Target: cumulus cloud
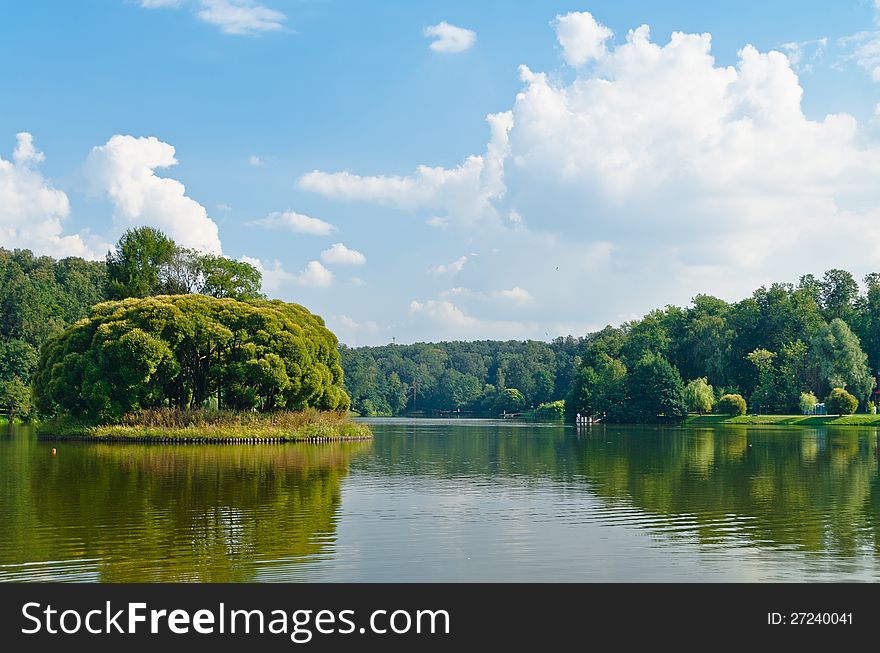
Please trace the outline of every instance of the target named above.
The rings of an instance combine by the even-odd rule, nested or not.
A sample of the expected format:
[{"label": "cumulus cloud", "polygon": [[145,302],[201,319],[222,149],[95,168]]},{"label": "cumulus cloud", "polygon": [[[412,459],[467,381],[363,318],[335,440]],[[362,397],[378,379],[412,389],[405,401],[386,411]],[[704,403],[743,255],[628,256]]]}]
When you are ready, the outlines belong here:
[{"label": "cumulus cloud", "polygon": [[324,287],[331,286],[333,279],[333,273],[327,269],[319,261],[310,261],[302,272],[294,278],[294,283],[301,286]]},{"label": "cumulus cloud", "polygon": [[784,43],[781,47],[786,54],[793,69],[800,71],[807,72],[812,71],[813,63],[820,59],[826,50],[828,43],[827,36],[822,38],[795,42]]},{"label": "cumulus cloud", "polygon": [[275,295],[284,288],[293,284],[296,276],[284,270],[280,261],[276,260],[271,261],[242,255],[241,260],[254,266],[262,274],[262,291],[270,297]]},{"label": "cumulus cloud", "polygon": [[286,16],[282,12],[272,9],[251,0],[201,0],[201,9],[197,14],[198,18],[208,23],[216,26],[224,33],[234,35],[254,35],[265,32],[286,31],[284,23]]},{"label": "cumulus cloud", "polygon": [[140,0],[140,6],[143,8],[151,9],[171,7],[176,7],[180,5],[180,0]]},{"label": "cumulus cloud", "polygon": [[248,164],[255,167],[259,167],[264,165],[264,160],[260,157],[256,155],[251,155],[248,160]]},{"label": "cumulus cloud", "polygon": [[125,228],[146,225],[157,227],[169,235],[180,245],[207,252],[221,253],[221,247],[217,224],[210,219],[205,208],[186,194],[184,185],[175,179],[156,176],[155,170],[170,167],[177,164],[174,147],[153,137],[135,137],[127,135],[114,135],[106,144],[92,148],[86,163],[86,173],[94,190],[107,196],[114,206],[114,220],[117,226]]},{"label": "cumulus cloud", "polygon": [[509,300],[518,303],[526,303],[530,302],[534,299],[527,290],[518,286],[516,286],[510,289],[497,291],[494,296],[500,299]]},{"label": "cumulus cloud", "polygon": [[92,259],[100,258],[106,251],[107,244],[101,242],[85,233],[74,235],[64,235],[63,223],[70,216],[70,205],[66,193],[53,187],[50,181],[43,177],[37,166],[46,159],[44,154],[36,149],[31,133],[23,132],[16,135],[16,142],[11,161],[0,158],[0,246],[8,248],[29,248],[37,253],[56,256],[79,256]]},{"label": "cumulus cloud", "polygon": [[456,274],[461,272],[468,260],[468,256],[464,255],[450,263],[438,265],[430,269],[432,272],[439,275],[448,274]]},{"label": "cumulus cloud", "polygon": [[357,265],[362,265],[366,263],[366,257],[360,252],[347,248],[343,243],[335,243],[329,248],[321,253],[321,258],[325,263],[332,264]]},{"label": "cumulus cloud", "polygon": [[476,39],[476,33],[472,30],[467,29],[456,26],[444,21],[440,23],[424,28],[424,36],[435,39],[428,45],[432,51],[444,53],[460,53],[465,51],[472,47]]},{"label": "cumulus cloud", "polygon": [[491,201],[499,199],[504,193],[504,162],[509,153],[508,133],[513,125],[511,112],[487,115],[491,138],[485,154],[469,156],[462,164],[454,168],[419,166],[412,176],[361,176],[347,171],[331,173],[316,170],[302,176],[297,182],[301,189],[318,193],[326,197],[346,201],[366,201],[410,211],[425,209],[443,211],[446,215],[434,215],[430,218],[432,226],[442,226],[452,220],[468,223],[495,216]]},{"label": "cumulus cloud", "polygon": [[322,220],[289,210],[288,211],[271,213],[265,218],[245,223],[250,226],[259,226],[271,229],[284,229],[300,233],[315,235],[328,235],[336,231],[336,227]]},{"label": "cumulus cloud", "polygon": [[502,339],[514,338],[519,339],[529,337],[537,331],[534,324],[512,321],[480,319],[466,313],[450,301],[430,299],[423,302],[415,300],[411,301],[409,306],[410,314],[414,319],[421,322],[421,331],[428,340],[436,340],[454,338],[471,338],[483,336],[487,333],[491,333],[493,338]]},{"label": "cumulus cloud", "polygon": [[556,31],[558,41],[561,47],[564,60],[572,67],[580,67],[591,61],[602,58],[606,53],[605,42],[613,36],[613,32],[608,28],[595,20],[590,12],[572,12],[564,15],[557,15],[555,20],[552,24]]},{"label": "cumulus cloud", "polygon": [[[486,151],[450,168],[422,165],[412,175],[359,176],[350,172],[312,172],[299,179],[300,187],[337,200],[370,202],[414,213],[423,221],[437,217],[502,251],[484,271],[496,288],[513,276],[526,279],[547,305],[564,307],[566,314],[554,317],[554,323],[599,323],[668,302],[685,303],[696,293],[708,291],[733,299],[770,280],[795,279],[804,272],[847,266],[859,275],[880,267],[880,187],[880,149],[854,117],[843,112],[811,119],[801,110],[803,91],[790,54],[743,45],[734,65],[718,65],[711,52],[712,35],[675,32],[664,42],[655,42],[647,25],[630,30],[622,42],[611,45],[610,30],[581,18],[579,22],[555,21],[564,56],[578,70],[571,81],[520,67],[521,88],[508,111],[490,116],[491,135]],[[413,310],[421,315],[433,312],[464,321],[449,305],[422,303]],[[865,67],[873,65],[865,52]]]},{"label": "cumulus cloud", "polygon": [[244,256],[240,259],[252,265],[262,273],[262,291],[270,296],[276,295],[291,286],[326,287],[331,285],[333,280],[333,274],[317,261],[312,261],[308,263],[305,269],[298,274],[294,274],[284,270],[281,262],[277,260],[265,260],[254,257]]}]

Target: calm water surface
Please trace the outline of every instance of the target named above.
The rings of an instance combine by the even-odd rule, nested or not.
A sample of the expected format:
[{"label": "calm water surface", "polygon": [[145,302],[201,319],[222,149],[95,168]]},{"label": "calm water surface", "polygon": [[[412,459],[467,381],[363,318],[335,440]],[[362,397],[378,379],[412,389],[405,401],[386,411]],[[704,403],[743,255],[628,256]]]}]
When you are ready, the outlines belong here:
[{"label": "calm water surface", "polygon": [[880,482],[877,429],[754,427],[698,428],[593,427],[579,432],[569,427],[490,421],[369,419],[376,436],[373,442],[328,445],[158,446],[61,443],[56,456],[25,427],[0,426],[0,581],[60,580],[83,581],[839,581],[880,580]]}]

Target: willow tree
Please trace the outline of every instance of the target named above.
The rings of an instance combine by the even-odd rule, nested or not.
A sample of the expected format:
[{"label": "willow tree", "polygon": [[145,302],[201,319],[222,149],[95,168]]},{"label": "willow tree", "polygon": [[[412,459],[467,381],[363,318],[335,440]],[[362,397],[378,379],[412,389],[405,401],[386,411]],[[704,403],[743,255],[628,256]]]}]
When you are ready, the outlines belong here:
[{"label": "willow tree", "polygon": [[217,298],[199,295],[175,295],[107,302],[96,305],[89,317],[78,322],[44,344],[33,384],[36,407],[44,414],[69,413],[82,418],[108,420],[137,409],[164,406],[187,408],[200,407],[214,396],[222,407],[240,410],[304,409],[347,410],[350,402],[344,390],[336,336],[325,327],[323,320],[300,305],[275,301]]}]

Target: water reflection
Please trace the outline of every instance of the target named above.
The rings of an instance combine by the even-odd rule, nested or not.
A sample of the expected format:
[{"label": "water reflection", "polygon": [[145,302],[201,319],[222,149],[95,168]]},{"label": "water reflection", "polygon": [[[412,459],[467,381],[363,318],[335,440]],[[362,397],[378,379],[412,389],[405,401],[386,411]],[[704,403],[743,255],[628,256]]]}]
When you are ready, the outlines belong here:
[{"label": "water reflection", "polygon": [[265,560],[307,560],[323,554],[334,543],[341,481],[348,472],[350,458],[368,451],[370,443],[313,445],[191,446],[61,444],[55,457],[50,454],[51,447],[20,432],[0,444],[0,512],[3,516],[0,579],[15,580],[20,577],[67,578],[75,566],[77,578],[110,581],[252,581],[257,566]]},{"label": "water reflection", "polygon": [[0,580],[209,581],[290,580],[453,581],[478,580],[878,580],[880,505],[876,429],[593,427],[577,431],[561,426],[503,422],[373,419],[374,441],[342,445],[176,446],[61,444],[57,456],[20,426],[0,437]]}]

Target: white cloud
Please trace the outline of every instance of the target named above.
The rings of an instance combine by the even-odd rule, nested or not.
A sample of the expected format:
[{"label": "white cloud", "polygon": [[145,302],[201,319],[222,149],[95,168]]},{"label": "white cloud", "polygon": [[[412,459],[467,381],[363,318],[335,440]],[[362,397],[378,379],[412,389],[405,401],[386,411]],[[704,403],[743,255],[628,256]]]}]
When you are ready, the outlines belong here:
[{"label": "white cloud", "polygon": [[248,164],[255,167],[259,167],[264,165],[264,160],[260,157],[256,155],[251,155],[248,160]]},{"label": "white cloud", "polygon": [[16,135],[16,143],[11,162],[0,157],[0,246],[8,248],[31,248],[35,253],[57,256],[79,256],[91,259],[101,258],[108,245],[90,237],[87,233],[76,235],[63,235],[63,223],[70,216],[70,205],[67,195],[61,190],[54,188],[49,180],[45,179],[37,167],[46,157],[35,147],[30,133],[23,132]]},{"label": "white cloud", "polygon": [[331,224],[317,218],[314,218],[290,210],[283,212],[272,212],[265,218],[245,223],[250,226],[260,226],[271,229],[285,229],[299,233],[314,235],[328,235],[336,231],[336,227]]},{"label": "white cloud", "polygon": [[262,278],[262,291],[271,297],[291,286],[327,287],[331,285],[333,280],[333,274],[317,261],[310,261],[304,270],[297,275],[284,270],[280,261],[276,260],[270,261],[244,255],[241,260],[251,264],[261,272]]},{"label": "white cloud", "polygon": [[460,257],[451,263],[438,265],[430,269],[432,272],[439,275],[446,274],[457,274],[463,269],[468,260],[468,256],[465,255]]},{"label": "white cloud", "polygon": [[348,316],[343,314],[344,315],[333,315],[331,318],[331,323],[346,329],[354,331],[361,330],[372,333],[378,331],[378,326],[376,322],[372,321],[357,322],[357,321]]},{"label": "white cloud", "polygon": [[176,7],[180,5],[180,0],[140,0],[140,6],[143,8],[152,9],[170,7]]},{"label": "white cloud", "polygon": [[800,71],[808,72],[812,71],[813,63],[821,58],[828,44],[827,37],[817,39],[784,43],[781,47],[785,52],[793,69]]},{"label": "white cloud", "polygon": [[335,243],[329,249],[325,250],[321,253],[321,258],[325,263],[332,264],[361,265],[366,263],[366,257],[360,252],[347,248],[343,243]]},{"label": "white cloud", "polygon": [[277,260],[271,261],[265,261],[258,258],[246,256],[242,256],[240,260],[251,264],[261,272],[262,278],[262,291],[266,294],[271,297],[284,288],[295,283],[295,275],[285,271],[282,266],[281,262]]},{"label": "white cloud", "polygon": [[282,12],[272,9],[251,0],[201,0],[201,10],[196,14],[200,19],[218,27],[226,34],[239,35],[254,35],[264,32],[283,31],[287,29],[284,24],[286,17]]},{"label": "white cloud", "polygon": [[432,227],[444,230],[448,227],[449,223],[449,219],[437,216],[433,216],[425,220],[426,224]]},{"label": "white cloud", "polygon": [[476,39],[476,33],[472,30],[463,28],[450,24],[445,21],[439,22],[441,23],[424,28],[424,36],[435,39],[428,45],[432,51],[446,53],[460,53],[465,51],[472,47]]},{"label": "white cloud", "polygon": [[452,338],[467,338],[484,337],[488,332],[495,339],[520,339],[528,337],[536,332],[536,325],[514,321],[492,320],[483,320],[467,314],[451,302],[443,300],[429,300],[422,302],[413,299],[408,307],[413,318],[421,321],[420,330],[428,340],[438,340]]},{"label": "white cloud", "polygon": [[[814,120],[803,114],[801,81],[785,53],[743,46],[734,65],[717,65],[711,51],[711,35],[675,33],[665,43],[652,42],[648,26],[639,26],[617,45],[600,38],[606,49],[577,71],[572,81],[520,67],[523,86],[508,111],[491,118],[492,136],[484,154],[467,157],[462,165],[450,168],[421,166],[410,176],[314,172],[300,179],[300,187],[334,199],[367,201],[415,213],[421,221],[440,216],[472,242],[483,242],[504,252],[480,273],[496,289],[512,277],[524,278],[547,306],[561,307],[546,323],[602,323],[623,312],[686,302],[699,291],[734,299],[769,281],[793,279],[805,272],[848,266],[857,276],[880,267],[880,186],[880,147],[854,117],[841,113]],[[584,55],[568,52],[575,65]],[[439,303],[433,310],[456,314]]]},{"label": "white cloud", "polygon": [[507,290],[498,291],[493,295],[498,298],[512,301],[518,303],[527,303],[533,301],[533,298],[527,290],[517,286]]},{"label": "white cloud", "polygon": [[433,215],[427,222],[432,226],[441,227],[453,220],[463,223],[497,219],[492,202],[501,198],[504,193],[505,160],[509,153],[508,133],[513,126],[512,115],[509,111],[487,116],[491,137],[485,154],[469,156],[461,165],[451,169],[420,165],[412,176],[361,176],[347,172],[329,173],[315,170],[301,177],[297,183],[302,189],[318,193],[326,197],[346,201],[367,201],[411,211],[423,209],[444,211],[446,215]]},{"label": "white cloud", "polygon": [[159,228],[170,236],[180,245],[208,252],[222,252],[216,223],[211,220],[203,206],[185,194],[185,186],[175,179],[160,177],[155,174],[156,169],[171,167],[177,164],[174,147],[155,138],[136,137],[125,135],[114,135],[106,144],[92,148],[86,163],[86,172],[94,190],[106,194],[114,206],[114,220],[118,227],[131,227],[147,225]]},{"label": "white cloud", "polygon": [[353,286],[358,287],[362,287],[367,285],[365,281],[359,277],[356,276],[351,278],[349,283]]},{"label": "white cloud", "polygon": [[564,15],[557,15],[552,24],[556,31],[558,41],[563,51],[563,58],[569,65],[578,68],[591,61],[597,60],[605,56],[606,50],[605,42],[613,36],[613,31],[595,20],[589,12],[572,12]]},{"label": "white cloud", "polygon": [[232,206],[229,205],[224,203],[220,203],[216,205],[216,208],[221,211],[227,212],[232,211]]},{"label": "white cloud", "polygon": [[294,278],[295,285],[318,287],[326,287],[331,285],[333,280],[333,273],[325,268],[319,261],[310,261],[302,272]]}]

